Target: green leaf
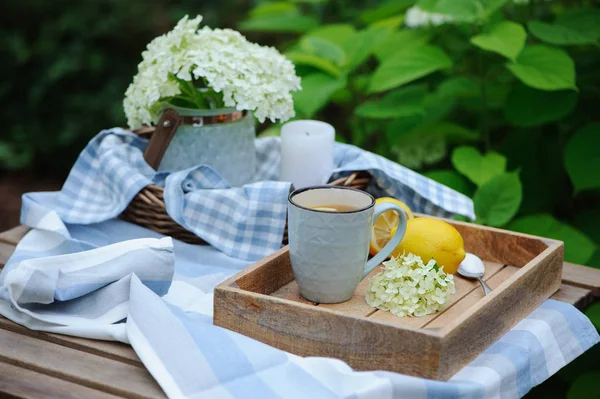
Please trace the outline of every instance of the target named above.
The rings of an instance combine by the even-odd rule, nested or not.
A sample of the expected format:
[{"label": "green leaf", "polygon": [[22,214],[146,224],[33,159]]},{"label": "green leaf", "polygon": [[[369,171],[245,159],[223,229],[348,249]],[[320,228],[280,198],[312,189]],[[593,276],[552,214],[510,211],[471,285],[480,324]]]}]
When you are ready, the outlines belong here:
[{"label": "green leaf", "polygon": [[588,35],[596,39],[600,39],[600,10],[597,8],[581,7],[583,8],[574,8],[559,15],[556,19],[555,24],[577,31],[583,34]]},{"label": "green leaf", "polygon": [[331,61],[312,54],[308,54],[299,52],[291,52],[285,54],[287,58],[297,65],[308,65],[318,69],[331,75],[337,77],[341,75],[341,71],[340,68],[333,64]]},{"label": "green leaf", "polygon": [[282,14],[293,14],[297,15],[298,13],[296,6],[287,2],[274,2],[270,3],[263,3],[258,5],[249,12],[249,15],[253,18],[264,16],[264,15],[275,14],[281,15]]},{"label": "green leaf", "polygon": [[293,93],[294,102],[296,110],[303,117],[311,118],[316,112],[327,104],[331,96],[338,90],[345,87],[346,81],[344,78],[334,78],[328,75],[321,73],[315,73],[302,78],[302,90]]},{"label": "green leaf", "polygon": [[476,46],[482,49],[498,53],[512,60],[515,59],[524,47],[527,35],[525,30],[520,24],[509,21],[502,21],[492,26],[487,32],[478,35],[471,38],[471,43]]},{"label": "green leaf", "polygon": [[600,246],[595,252],[593,256],[587,261],[587,266],[588,266],[600,269]]},{"label": "green leaf", "polygon": [[343,48],[348,57],[348,63],[346,69],[351,72],[368,59],[373,53],[374,48],[391,33],[391,28],[378,27],[376,28],[368,28],[360,31],[345,40],[343,44]]},{"label": "green leaf", "polygon": [[380,100],[376,100],[368,101],[360,105],[355,109],[354,113],[358,116],[366,118],[382,119],[389,118],[395,118],[420,114],[424,115],[424,100],[427,89],[424,85],[414,85],[404,88],[400,88],[392,91]]},{"label": "green leaf", "polygon": [[585,264],[592,256],[596,248],[593,241],[583,233],[567,224],[555,219],[554,217],[548,214],[536,214],[519,218],[511,223],[507,228],[511,230],[554,239],[560,240],[565,242],[565,261],[581,264]]},{"label": "green leaf", "polygon": [[364,11],[359,15],[359,19],[368,24],[388,18],[402,12],[414,4],[414,0],[388,0],[383,2],[377,7],[372,9],[368,9]]},{"label": "green leaf", "polygon": [[422,10],[433,13],[449,16],[458,21],[470,22],[487,18],[509,1],[507,0],[421,0],[416,3]]},{"label": "green leaf", "polygon": [[435,181],[451,188],[458,192],[470,197],[472,196],[474,189],[471,183],[464,177],[456,172],[452,170],[434,170],[423,174],[427,177]]},{"label": "green leaf", "polygon": [[280,136],[281,124],[273,124],[256,135],[258,138],[269,137],[278,137]]},{"label": "green leaf", "polygon": [[577,90],[575,82],[575,68],[574,63],[570,56],[562,50],[555,48],[542,45],[532,45],[524,48],[515,61],[506,65],[509,70],[520,80],[525,84],[531,87],[541,90],[553,91],[565,89],[572,89]]},{"label": "green leaf", "polygon": [[578,209],[574,217],[573,221],[573,225],[587,235],[598,244],[600,248],[600,209],[588,209],[584,210]]},{"label": "green leaf", "polygon": [[596,398],[600,397],[600,384],[597,383],[600,379],[600,371],[591,371],[579,376],[570,387],[567,393],[567,399],[587,399]]},{"label": "green leaf", "polygon": [[574,109],[577,104],[578,96],[576,91],[563,91],[547,92],[538,90],[522,85],[517,85],[511,90],[506,101],[505,114],[507,121],[513,125],[527,127],[545,124],[551,122],[557,121],[565,117]]},{"label": "green leaf", "polygon": [[402,30],[393,32],[383,39],[380,42],[375,48],[374,52],[379,61],[381,62],[394,55],[399,48],[398,44],[401,43],[400,51],[403,52],[410,48],[414,49],[417,47],[425,45],[431,38],[431,33],[421,30],[413,29],[415,30]]},{"label": "green leaf", "polygon": [[529,31],[536,37],[541,40],[550,44],[559,45],[576,45],[593,44],[596,42],[596,38],[592,35],[585,34],[571,28],[559,25],[554,25],[539,21],[530,21],[528,24]]},{"label": "green leaf", "polygon": [[356,33],[356,29],[352,25],[346,24],[333,24],[329,25],[325,25],[309,32],[305,35],[307,36],[320,38],[326,40],[339,46],[342,46],[345,41]]},{"label": "green leaf", "polygon": [[397,28],[403,23],[404,19],[404,15],[403,14],[391,17],[377,21],[371,24],[370,25],[371,28],[375,28],[379,27],[395,29]]},{"label": "green leaf", "polygon": [[409,49],[397,53],[393,56],[385,60],[374,73],[370,85],[370,92],[380,92],[397,87],[415,80],[439,70],[452,67],[452,61],[440,48],[429,45],[424,45],[416,51]]},{"label": "green leaf", "polygon": [[486,182],[477,189],[473,198],[477,222],[491,226],[498,227],[505,225],[514,217],[518,210],[522,199],[522,186],[519,177],[517,173],[504,173],[494,177]]},{"label": "green leaf", "polygon": [[596,302],[586,309],[584,313],[590,320],[599,331],[600,329],[600,302]]},{"label": "green leaf", "polygon": [[593,123],[587,125],[578,131],[568,142],[565,151],[565,166],[577,193],[583,190],[600,188],[600,123]]},{"label": "green leaf", "polygon": [[341,47],[327,40],[317,37],[304,37],[300,40],[299,47],[305,53],[314,55],[322,59],[331,61],[334,65],[339,66],[346,64],[346,54]]},{"label": "green leaf", "polygon": [[454,123],[445,121],[431,124],[424,129],[430,130],[443,137],[449,143],[458,143],[471,142],[480,139],[480,135],[476,132]]},{"label": "green leaf", "polygon": [[481,92],[480,86],[476,82],[469,78],[461,76],[457,76],[455,77],[451,77],[445,80],[437,87],[436,94],[439,98],[444,100],[462,98],[480,98]]},{"label": "green leaf", "polygon": [[361,74],[363,75],[355,74],[352,77],[351,86],[354,90],[362,94],[366,94],[370,80],[371,80],[371,75],[367,74]]},{"label": "green leaf", "polygon": [[0,167],[4,167],[8,169],[21,169],[28,165],[32,164],[34,153],[33,148],[29,147],[26,147],[18,149],[14,148],[14,146],[8,143],[0,142]]},{"label": "green leaf", "polygon": [[291,33],[302,33],[310,30],[318,26],[319,24],[318,20],[313,17],[293,14],[267,14],[263,15],[260,15],[240,23],[239,28],[244,31],[272,32]]},{"label": "green leaf", "polygon": [[500,154],[493,152],[487,152],[484,157],[475,147],[467,146],[462,146],[455,149],[452,154],[451,160],[454,167],[461,173],[467,177],[478,186],[481,186],[493,178],[504,173],[506,169],[506,158]]}]

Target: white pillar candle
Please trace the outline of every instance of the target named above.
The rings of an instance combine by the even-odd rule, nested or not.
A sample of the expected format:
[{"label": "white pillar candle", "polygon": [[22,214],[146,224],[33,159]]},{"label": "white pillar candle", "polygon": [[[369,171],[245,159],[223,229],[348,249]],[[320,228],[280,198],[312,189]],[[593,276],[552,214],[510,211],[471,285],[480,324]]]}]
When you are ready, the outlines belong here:
[{"label": "white pillar candle", "polygon": [[280,180],[291,182],[296,189],[314,185],[326,184],[333,170],[333,158],[335,135],[335,129],[327,123],[313,120],[296,120],[283,125],[281,129],[281,155]]}]

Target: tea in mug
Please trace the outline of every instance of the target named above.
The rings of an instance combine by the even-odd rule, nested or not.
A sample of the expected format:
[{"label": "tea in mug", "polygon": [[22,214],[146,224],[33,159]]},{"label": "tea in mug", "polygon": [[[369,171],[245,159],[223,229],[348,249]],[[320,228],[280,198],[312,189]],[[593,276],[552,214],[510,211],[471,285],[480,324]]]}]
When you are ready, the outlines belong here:
[{"label": "tea in mug", "polygon": [[320,206],[312,207],[312,209],[317,210],[333,212],[344,212],[356,210],[357,208],[352,206],[335,204],[332,204],[328,205],[324,205]]}]

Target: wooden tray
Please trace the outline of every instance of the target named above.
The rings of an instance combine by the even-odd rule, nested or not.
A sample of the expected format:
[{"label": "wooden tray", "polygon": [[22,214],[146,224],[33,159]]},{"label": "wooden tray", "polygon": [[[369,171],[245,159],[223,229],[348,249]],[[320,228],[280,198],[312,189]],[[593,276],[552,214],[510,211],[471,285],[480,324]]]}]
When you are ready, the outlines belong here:
[{"label": "wooden tray", "polygon": [[289,352],[303,356],[323,356],[341,359],[357,370],[387,370],[430,379],[447,380],[559,289],[563,265],[563,242],[460,222],[448,221],[458,229],[464,238],[466,250],[479,256],[486,263],[486,274],[484,278],[494,291],[485,297],[479,283],[456,276],[456,291],[445,310],[437,314],[416,318],[401,318],[373,308],[366,304],[364,297],[368,284],[368,278],[362,281],[351,300],[340,304],[329,305],[312,303],[301,297],[292,272],[287,246],[217,286],[214,293],[214,323]]}]

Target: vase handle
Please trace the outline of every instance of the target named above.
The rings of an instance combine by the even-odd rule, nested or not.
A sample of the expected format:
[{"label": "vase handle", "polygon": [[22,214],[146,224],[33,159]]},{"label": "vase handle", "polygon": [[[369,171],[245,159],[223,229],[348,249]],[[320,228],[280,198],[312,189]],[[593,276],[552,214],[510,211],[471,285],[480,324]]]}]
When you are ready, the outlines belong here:
[{"label": "vase handle", "polygon": [[182,119],[178,113],[173,108],[168,108],[163,113],[151,137],[144,153],[144,159],[153,169],[157,169],[165,153],[168,146],[181,122]]}]

